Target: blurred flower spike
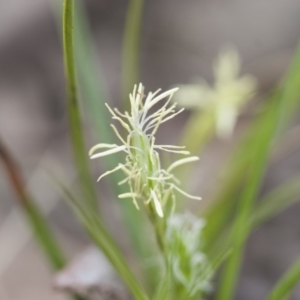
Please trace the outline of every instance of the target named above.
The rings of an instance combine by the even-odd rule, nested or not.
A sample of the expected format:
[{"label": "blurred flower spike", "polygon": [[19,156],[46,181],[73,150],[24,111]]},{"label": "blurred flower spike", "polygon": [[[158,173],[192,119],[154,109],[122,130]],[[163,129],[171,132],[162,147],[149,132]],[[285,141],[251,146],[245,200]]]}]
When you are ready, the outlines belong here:
[{"label": "blurred flower spike", "polygon": [[[155,145],[155,134],[161,124],[173,118],[183,110],[175,111],[176,103],[169,105],[172,97],[178,88],[172,89],[160,94],[160,89],[153,93],[150,92],[144,102],[144,87],[140,83],[137,89],[135,85],[133,92],[129,95],[131,107],[130,115],[128,112],[122,113],[116,108],[113,109],[106,105],[113,119],[117,120],[120,124],[127,132],[127,137],[123,138],[115,126],[111,125],[114,132],[121,142],[121,145],[100,143],[92,147],[89,153],[91,159],[93,159],[123,151],[127,153],[125,163],[120,163],[113,169],[102,174],[98,179],[98,181],[105,176],[122,169],[126,177],[118,185],[128,184],[129,188],[128,192],[117,196],[120,198],[131,198],[137,209],[139,209],[139,204],[142,200],[151,212],[156,212],[159,217],[164,217],[164,208],[169,200],[173,202],[172,206],[174,209],[175,201],[175,197],[174,190],[192,199],[200,200],[200,197],[189,195],[178,187],[179,182],[170,171],[183,164],[195,161],[199,159],[198,157],[188,157],[178,160],[173,163],[166,169],[161,168],[160,158],[157,150],[188,155],[189,151],[184,151],[183,147],[171,145]],[[166,98],[165,103],[158,109],[154,110],[154,106]],[[105,151],[97,152],[98,150],[107,148]],[[152,108],[153,112],[149,113]]]},{"label": "blurred flower spike", "polygon": [[202,78],[199,83],[193,84],[182,85],[179,92],[174,99],[180,106],[190,109],[199,109],[211,113],[215,123],[216,131],[219,137],[224,138],[229,137],[232,133],[236,123],[237,118],[243,105],[252,97],[254,96],[256,88],[256,81],[254,77],[249,75],[245,75],[239,78],[240,66],[240,60],[238,52],[232,48],[228,47],[220,53],[219,57],[214,66],[214,72],[215,82],[213,87],[210,87]]},{"label": "blurred flower spike", "polygon": [[189,211],[183,214],[174,214],[168,219],[166,237],[169,249],[168,260],[174,279],[178,286],[187,291],[190,298],[187,299],[200,299],[199,293],[208,292],[211,288],[211,280],[213,272],[212,267],[206,255],[202,250],[202,230],[205,225],[205,221],[190,213]]}]

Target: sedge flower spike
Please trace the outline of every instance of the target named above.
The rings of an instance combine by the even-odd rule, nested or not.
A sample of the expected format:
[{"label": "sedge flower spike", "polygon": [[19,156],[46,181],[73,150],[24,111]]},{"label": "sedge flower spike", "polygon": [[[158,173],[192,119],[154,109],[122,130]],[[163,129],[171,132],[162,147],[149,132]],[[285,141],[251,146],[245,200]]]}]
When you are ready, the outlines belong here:
[{"label": "sedge flower spike", "polygon": [[[128,184],[129,191],[118,196],[120,198],[131,198],[137,210],[141,201],[152,211],[155,211],[159,217],[164,217],[164,207],[170,198],[175,203],[175,191],[180,193],[189,198],[199,200],[202,198],[190,195],[178,187],[179,182],[172,173],[172,170],[183,164],[196,161],[200,158],[194,156],[180,159],[171,164],[167,169],[161,168],[160,156],[158,151],[164,151],[186,155],[189,155],[188,151],[183,150],[184,147],[169,145],[155,145],[155,134],[161,124],[173,118],[184,110],[175,111],[176,103],[170,104],[171,98],[178,88],[175,88],[162,93],[158,89],[155,93],[150,92],[145,98],[144,91],[144,87],[140,83],[139,86],[135,86],[133,92],[129,95],[131,107],[130,113],[126,112],[122,113],[116,108],[112,109],[107,103],[106,105],[113,119],[117,120],[127,133],[127,137],[123,138],[117,128],[113,125],[111,125],[114,132],[120,141],[122,145],[100,143],[91,148],[89,154],[91,159],[93,159],[120,152],[125,152],[126,156],[125,163],[120,163],[113,169],[102,174],[97,181],[110,174],[119,170],[124,171],[125,177],[118,185]],[[159,109],[155,109],[155,105],[164,101]]]}]

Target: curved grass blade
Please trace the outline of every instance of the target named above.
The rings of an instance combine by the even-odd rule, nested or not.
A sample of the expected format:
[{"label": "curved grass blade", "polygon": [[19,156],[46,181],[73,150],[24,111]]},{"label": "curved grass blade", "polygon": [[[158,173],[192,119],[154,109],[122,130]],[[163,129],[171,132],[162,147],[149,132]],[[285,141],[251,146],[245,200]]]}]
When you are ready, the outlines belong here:
[{"label": "curved grass blade", "polygon": [[233,242],[233,251],[222,273],[221,282],[217,295],[217,300],[226,299],[232,299],[234,294],[235,287],[240,266],[244,244],[248,236],[250,229],[247,222],[250,215],[253,203],[257,196],[263,176],[267,160],[269,150],[274,133],[279,120],[280,112],[280,102],[276,94],[272,100],[272,106],[270,111],[265,118],[265,126],[257,134],[255,144],[250,151],[248,158],[249,160],[249,168],[247,175],[246,183],[241,197],[231,233]]}]

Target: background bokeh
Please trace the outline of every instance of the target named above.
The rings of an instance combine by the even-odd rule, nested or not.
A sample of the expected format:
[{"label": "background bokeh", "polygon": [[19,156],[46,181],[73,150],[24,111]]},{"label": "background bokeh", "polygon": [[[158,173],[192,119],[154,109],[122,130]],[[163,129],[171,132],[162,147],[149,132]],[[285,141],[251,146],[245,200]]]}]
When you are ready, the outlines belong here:
[{"label": "background bokeh", "polygon": [[[58,235],[71,257],[80,251],[89,242],[64,203],[59,200],[39,167],[46,160],[53,160],[67,171],[70,177],[74,176],[70,151],[66,118],[63,65],[60,32],[55,15],[55,5],[62,4],[57,0],[1,0],[0,5],[0,134],[7,146],[17,158],[32,192],[42,203]],[[255,75],[258,79],[260,95],[267,92],[278,83],[289,63],[300,36],[300,0],[184,0],[147,0],[144,9],[141,48],[141,78],[147,90],[165,89],[180,83],[187,83],[200,76],[212,81],[212,64],[222,46],[229,44],[235,45],[241,54],[244,72]],[[26,228],[26,223],[15,205],[16,201],[3,172],[0,172],[0,300],[66,299],[64,295],[55,294],[51,286],[52,275]],[[286,268],[298,256],[300,247],[300,205],[295,205],[256,231],[249,240],[237,297],[242,300],[260,300]],[[121,69],[121,49],[127,1],[107,0],[83,0],[87,8],[102,74],[101,85],[105,87],[110,100],[116,104],[120,103]],[[205,193],[209,193],[207,186],[212,186],[220,164],[239,135],[247,118],[247,113],[240,121],[234,137],[228,142],[214,141],[208,150],[204,153],[192,188],[197,188],[205,200]],[[300,171],[300,151],[298,150],[269,169],[264,190]],[[175,142],[186,115],[184,115],[162,128],[158,138]],[[109,225],[117,235],[117,222],[112,219]],[[90,137],[90,146],[95,141]],[[117,213],[109,210],[113,214],[117,219]]]}]

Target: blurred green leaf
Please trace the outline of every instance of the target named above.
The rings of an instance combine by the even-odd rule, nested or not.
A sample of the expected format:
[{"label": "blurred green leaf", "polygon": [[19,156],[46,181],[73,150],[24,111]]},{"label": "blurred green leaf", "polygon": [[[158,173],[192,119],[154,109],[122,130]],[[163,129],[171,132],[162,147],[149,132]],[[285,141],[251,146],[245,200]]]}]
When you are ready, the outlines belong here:
[{"label": "blurred green leaf", "polygon": [[[96,132],[96,137],[109,143],[115,143],[114,135],[111,134],[111,129],[109,125],[110,121],[109,115],[104,107],[104,102],[109,102],[108,95],[105,89],[103,74],[101,72],[101,68],[99,60],[97,57],[95,46],[92,38],[89,23],[85,11],[85,7],[81,0],[74,0],[74,33],[75,53],[75,57],[78,68],[78,73],[79,81],[78,85],[82,94],[81,100],[83,108],[87,110],[88,116],[88,120],[91,121]],[[106,159],[111,162],[106,165],[113,166],[117,163],[113,156]]]},{"label": "blurred green leaf", "polygon": [[35,235],[36,240],[43,250],[46,256],[52,267],[56,270],[61,269],[65,264],[65,258],[63,252],[52,231],[47,221],[42,214],[27,191],[14,159],[2,143],[0,139],[0,159],[2,160],[4,167],[13,189],[16,193],[20,204],[24,210],[27,218],[33,231]]},{"label": "blurred green leaf", "polygon": [[296,202],[300,201],[300,176],[298,175],[289,180],[278,187],[274,189],[260,200],[256,206],[252,216],[250,220],[251,227],[253,228],[257,227],[274,216],[278,214]]},{"label": "blurred green leaf", "polygon": [[129,5],[127,11],[125,29],[123,37],[122,56],[122,92],[123,106],[126,110],[129,104],[128,99],[129,94],[132,90],[134,85],[139,83],[139,70],[140,48],[140,39],[142,23],[142,14],[143,10],[144,0],[130,0]]},{"label": "blurred green leaf", "polygon": [[218,300],[233,298],[235,286],[237,283],[237,279],[243,252],[244,244],[250,231],[248,224],[248,220],[252,209],[253,203],[257,196],[263,176],[265,167],[267,162],[268,154],[274,133],[279,120],[280,106],[280,102],[277,93],[271,99],[271,105],[270,109],[265,116],[265,121],[259,132],[257,132],[251,148],[248,148],[248,152],[247,157],[249,161],[248,169],[245,171],[247,175],[245,184],[239,202],[232,230],[231,232],[233,244],[233,252],[225,266],[223,271],[217,296]]}]

